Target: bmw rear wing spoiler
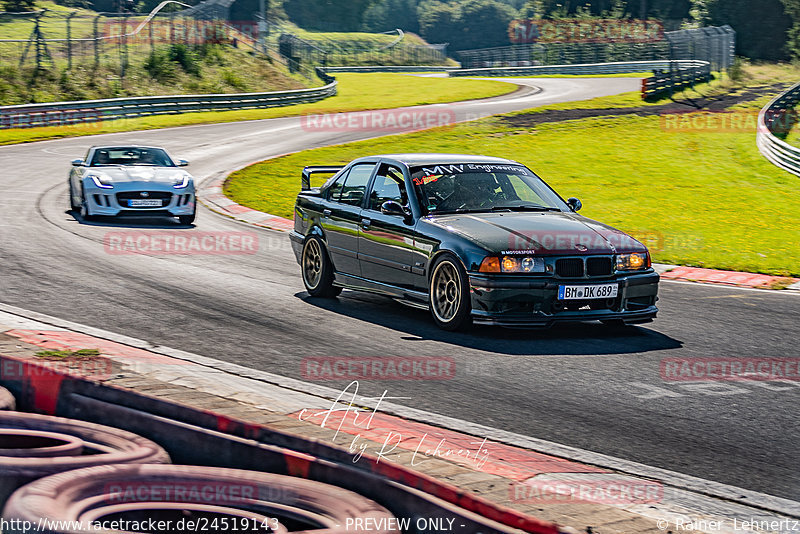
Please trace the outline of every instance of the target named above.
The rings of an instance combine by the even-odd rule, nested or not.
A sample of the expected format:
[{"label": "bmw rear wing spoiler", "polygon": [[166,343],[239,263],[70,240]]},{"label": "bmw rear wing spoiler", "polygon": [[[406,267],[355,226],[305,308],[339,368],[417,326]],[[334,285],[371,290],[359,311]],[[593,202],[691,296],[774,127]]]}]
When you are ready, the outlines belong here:
[{"label": "bmw rear wing spoiler", "polygon": [[304,191],[311,189],[311,176],[314,174],[318,174],[327,173],[332,174],[336,173],[342,169],[345,165],[340,165],[336,166],[305,166],[302,172],[301,190]]}]

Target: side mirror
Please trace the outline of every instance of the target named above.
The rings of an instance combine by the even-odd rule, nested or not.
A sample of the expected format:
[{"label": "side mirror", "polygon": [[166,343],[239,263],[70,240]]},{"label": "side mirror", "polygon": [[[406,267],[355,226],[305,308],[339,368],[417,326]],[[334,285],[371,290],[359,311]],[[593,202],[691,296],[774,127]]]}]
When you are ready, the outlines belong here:
[{"label": "side mirror", "polygon": [[71,161],[72,166],[79,167],[84,165],[84,160],[82,159],[75,159]]},{"label": "side mirror", "polygon": [[570,197],[567,201],[567,203],[570,208],[573,212],[577,212],[582,208],[582,204],[580,200],[574,197]]},{"label": "side mirror", "polygon": [[179,159],[177,163],[179,165],[177,166],[184,167],[189,165],[189,164],[188,160],[183,159]]},{"label": "side mirror", "polygon": [[398,216],[408,218],[411,214],[409,209],[401,205],[395,201],[390,200],[385,202],[381,206],[381,213],[387,215],[394,216]]}]

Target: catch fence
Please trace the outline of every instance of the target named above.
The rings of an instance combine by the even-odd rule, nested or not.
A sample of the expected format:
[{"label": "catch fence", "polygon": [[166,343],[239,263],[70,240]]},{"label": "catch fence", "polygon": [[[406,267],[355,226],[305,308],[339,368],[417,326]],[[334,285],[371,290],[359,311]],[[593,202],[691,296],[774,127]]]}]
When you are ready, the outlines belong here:
[{"label": "catch fence", "polygon": [[691,60],[708,61],[713,71],[727,70],[733,63],[736,33],[730,26],[721,26],[665,32],[662,39],[646,42],[559,42],[522,44],[499,47],[459,51],[455,52],[464,69],[477,68],[536,66],[664,60]]}]

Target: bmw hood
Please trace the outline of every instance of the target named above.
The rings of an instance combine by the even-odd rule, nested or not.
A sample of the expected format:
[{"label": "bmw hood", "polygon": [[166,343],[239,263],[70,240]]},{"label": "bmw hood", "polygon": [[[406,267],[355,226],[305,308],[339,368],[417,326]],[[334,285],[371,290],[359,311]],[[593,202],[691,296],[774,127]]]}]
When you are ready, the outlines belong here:
[{"label": "bmw hood", "polygon": [[647,250],[643,244],[627,234],[611,227],[573,213],[537,212],[501,212],[455,215],[428,216],[427,221],[471,241],[493,254],[521,252],[549,255],[603,254],[642,252]]},{"label": "bmw hood", "polygon": [[131,182],[148,183],[171,185],[182,180],[184,176],[188,174],[185,170],[178,168],[152,167],[141,166],[117,166],[113,167],[93,167],[88,170],[87,174],[95,174],[104,177],[112,182],[121,184]]}]

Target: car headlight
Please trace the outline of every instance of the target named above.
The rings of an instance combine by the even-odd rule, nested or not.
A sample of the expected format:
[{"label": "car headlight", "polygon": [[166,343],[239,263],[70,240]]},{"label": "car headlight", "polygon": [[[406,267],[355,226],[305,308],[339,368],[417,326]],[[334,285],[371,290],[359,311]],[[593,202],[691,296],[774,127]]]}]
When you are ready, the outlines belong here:
[{"label": "car headlight", "polygon": [[97,188],[109,189],[113,188],[113,184],[108,177],[101,175],[93,174],[89,174],[87,177],[91,179]]},{"label": "car headlight", "polygon": [[616,270],[620,271],[633,270],[640,270],[650,268],[650,261],[649,254],[645,252],[646,253],[641,253],[621,254],[616,256]]},{"label": "car headlight", "polygon": [[182,189],[187,187],[192,180],[192,176],[188,173],[184,173],[183,175],[178,177],[173,187],[177,189]]},{"label": "car headlight", "polygon": [[545,272],[544,258],[529,256],[503,256],[502,258],[494,256],[489,256],[484,259],[479,268],[479,272],[528,273],[541,273]]}]

